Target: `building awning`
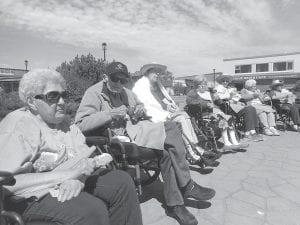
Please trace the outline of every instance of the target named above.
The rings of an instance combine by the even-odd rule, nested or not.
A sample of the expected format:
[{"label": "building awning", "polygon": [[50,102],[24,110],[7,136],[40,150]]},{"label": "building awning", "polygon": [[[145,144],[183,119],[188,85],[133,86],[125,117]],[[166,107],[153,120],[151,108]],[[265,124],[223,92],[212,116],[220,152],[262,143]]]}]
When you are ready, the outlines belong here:
[{"label": "building awning", "polygon": [[295,78],[299,78],[300,80],[300,73],[269,73],[267,74],[253,74],[237,75],[233,75],[233,80],[236,81],[242,81],[250,79],[260,80],[265,79],[278,79]]},{"label": "building awning", "polygon": [[19,82],[22,77],[23,76],[8,75],[0,75],[0,82]]}]

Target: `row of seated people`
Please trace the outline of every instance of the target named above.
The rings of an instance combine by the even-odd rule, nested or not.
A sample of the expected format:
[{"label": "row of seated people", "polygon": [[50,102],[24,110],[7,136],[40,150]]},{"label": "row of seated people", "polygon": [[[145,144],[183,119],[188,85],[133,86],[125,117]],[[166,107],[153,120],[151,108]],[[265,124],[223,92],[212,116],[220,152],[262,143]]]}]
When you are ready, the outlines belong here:
[{"label": "row of seated people", "polygon": [[[85,93],[76,115],[74,125],[65,113],[66,101],[66,82],[58,72],[48,69],[37,69],[26,73],[20,81],[19,90],[19,96],[25,106],[8,114],[0,123],[0,171],[5,171],[13,174],[17,182],[12,186],[4,186],[7,203],[5,208],[15,210],[22,215],[27,222],[40,220],[62,224],[83,224],[90,225],[94,224],[137,225],[143,223],[140,208],[133,181],[127,173],[117,170],[109,170],[105,167],[112,159],[111,155],[105,154],[94,156],[95,148],[86,146],[84,135],[100,135],[108,126],[116,137],[126,136],[138,146],[149,148],[160,153],[159,162],[163,183],[163,193],[165,198],[166,214],[176,219],[180,224],[193,225],[198,223],[194,215],[189,212],[185,205],[185,200],[189,198],[199,201],[208,200],[214,197],[215,193],[213,189],[200,186],[191,177],[189,165],[186,159],[186,152],[190,144],[199,157],[195,160],[208,159],[212,160],[206,164],[213,163],[217,155],[207,155],[196,152],[202,150],[187,132],[192,132],[192,128],[187,115],[178,113],[179,120],[173,120],[172,115],[179,110],[174,110],[174,105],[167,103],[170,114],[162,121],[152,121],[148,119],[138,121],[128,118],[129,109],[134,109],[133,115],[137,118],[145,114],[146,103],[142,104],[135,94],[124,87],[129,77],[127,68],[122,62],[111,62],[106,69],[107,78],[91,87]],[[154,75],[149,66],[141,69],[146,76]]]},{"label": "row of seated people", "polygon": [[[209,200],[216,194],[212,188],[202,187],[192,180],[186,154],[192,164],[204,164],[208,166],[217,166],[216,161],[220,156],[219,151],[207,152],[201,147],[190,117],[179,109],[158,80],[158,75],[167,68],[158,64],[148,64],[141,68],[143,76],[136,84],[132,91],[124,87],[129,77],[126,65],[119,62],[113,62],[107,66],[107,78],[88,89],[83,97],[75,118],[75,124],[70,126],[70,121],[65,115],[65,97],[66,83],[60,74],[51,70],[33,70],[24,75],[20,83],[19,96],[26,106],[9,114],[0,124],[0,171],[7,171],[15,174],[16,184],[11,187],[6,187],[10,201],[7,207],[16,210],[23,215],[26,220],[47,220],[62,224],[142,224],[142,218],[133,182],[127,174],[120,171],[112,171],[102,168],[113,159],[106,154],[95,157],[93,155],[95,148],[86,146],[84,136],[99,135],[109,126],[116,138],[125,137],[138,146],[154,149],[160,153],[159,164],[163,181],[167,215],[173,217],[181,224],[197,224],[197,220],[184,205],[185,199],[190,198],[197,200]],[[238,141],[231,118],[212,104],[212,100],[204,90],[206,83],[201,81],[193,92],[202,98],[202,104],[211,109],[211,116],[215,118],[226,148],[237,149],[248,147]],[[242,115],[253,116],[252,107],[244,107],[245,111]],[[247,128],[251,137],[255,136],[254,122]],[[187,104],[193,104],[194,97],[191,92],[187,98]]]},{"label": "row of seated people", "polygon": [[246,81],[243,88],[239,94],[235,88],[230,86],[229,84],[231,77],[229,76],[221,76],[220,82],[216,88],[216,95],[217,99],[225,100],[230,103],[230,107],[234,113],[238,113],[240,109],[252,107],[255,108],[256,114],[258,119],[254,120],[248,119],[244,115],[245,121],[244,119],[245,125],[246,137],[248,136],[247,121],[256,124],[257,131],[260,126],[263,130],[263,134],[270,136],[279,136],[280,134],[276,128],[276,120],[275,115],[276,113],[280,115],[284,113],[286,117],[291,118],[293,123],[291,127],[293,131],[299,131],[298,127],[300,123],[299,115],[299,111],[295,104],[295,95],[283,87],[283,82],[279,80],[273,80],[269,90],[263,93],[256,87],[256,81],[251,79]]}]

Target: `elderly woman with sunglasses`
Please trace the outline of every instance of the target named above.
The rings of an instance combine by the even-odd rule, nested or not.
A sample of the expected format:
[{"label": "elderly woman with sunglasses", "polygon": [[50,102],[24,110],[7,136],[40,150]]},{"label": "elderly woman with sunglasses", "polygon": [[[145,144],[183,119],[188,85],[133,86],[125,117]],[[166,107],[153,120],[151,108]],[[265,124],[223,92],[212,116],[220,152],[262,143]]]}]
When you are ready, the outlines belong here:
[{"label": "elderly woman with sunglasses", "polygon": [[185,157],[185,149],[181,134],[175,123],[171,121],[154,123],[147,118],[133,123],[132,119],[128,118],[128,113],[133,110],[133,115],[144,114],[145,112],[144,106],[133,92],[124,86],[129,77],[127,66],[120,62],[112,62],[107,66],[106,71],[107,79],[101,81],[88,89],[85,93],[76,115],[75,122],[85,134],[92,135],[99,135],[104,127],[110,127],[114,135],[125,135],[138,146],[156,149],[160,154],[159,163],[163,180],[163,191],[166,203],[166,214],[175,218],[180,224],[193,225],[197,225],[197,219],[189,212],[185,206],[185,199],[190,198],[198,200],[209,200],[215,195],[215,191],[210,188],[202,187],[192,180],[188,164]]},{"label": "elderly woman with sunglasses", "polygon": [[79,129],[74,125],[70,126],[69,119],[65,114],[66,86],[65,80],[58,72],[47,69],[37,69],[26,73],[20,81],[19,95],[26,107],[13,111],[0,122],[0,170],[15,173],[16,185],[7,188],[10,201],[8,207],[21,213],[26,220],[32,221],[36,220],[49,221],[61,224],[88,225],[131,224],[131,225],[142,224],[141,213],[133,182],[126,172],[118,171],[109,171],[101,167],[110,162],[111,156],[107,154],[91,157],[95,149],[94,147],[89,148],[85,143],[85,138]]},{"label": "elderly woman with sunglasses", "polygon": [[275,116],[275,112],[270,105],[265,104],[266,101],[270,101],[270,97],[269,96],[262,93],[260,91],[256,86],[256,81],[252,79],[245,81],[245,88],[241,90],[241,97],[246,101],[248,105],[255,107],[259,120],[263,127],[263,133],[268,136],[278,136],[280,135],[276,128]]}]

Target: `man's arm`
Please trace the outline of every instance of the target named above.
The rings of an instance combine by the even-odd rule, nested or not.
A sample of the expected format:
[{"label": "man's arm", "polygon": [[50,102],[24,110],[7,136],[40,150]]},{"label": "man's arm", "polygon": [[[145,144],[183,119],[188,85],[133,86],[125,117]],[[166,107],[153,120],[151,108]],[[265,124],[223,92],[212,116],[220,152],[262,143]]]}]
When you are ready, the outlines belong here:
[{"label": "man's arm", "polygon": [[80,128],[83,133],[86,132],[97,129],[105,125],[110,122],[111,122],[112,118],[109,111],[103,111],[103,98],[96,93],[92,90],[87,90],[83,97],[80,105],[78,109],[76,114],[75,121],[76,125]]}]

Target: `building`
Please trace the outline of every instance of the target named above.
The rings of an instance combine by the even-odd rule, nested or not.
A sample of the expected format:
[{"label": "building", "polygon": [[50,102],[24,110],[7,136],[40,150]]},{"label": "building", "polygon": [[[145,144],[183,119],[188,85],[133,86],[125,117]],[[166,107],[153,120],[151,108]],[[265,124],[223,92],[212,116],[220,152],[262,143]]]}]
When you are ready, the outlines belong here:
[{"label": "building", "polygon": [[239,58],[234,58],[224,59],[224,73],[226,73],[233,76],[234,81],[240,89],[242,88],[244,81],[249,79],[253,79],[257,80],[257,84],[264,90],[268,88],[271,83],[273,79],[279,79],[284,81],[287,85],[291,87],[297,80],[300,80],[300,52],[293,52],[291,53],[287,53],[267,55],[245,57]]},{"label": "building", "polygon": [[214,87],[215,85],[215,80],[217,76],[222,75],[222,73],[220,72],[216,72],[214,73],[210,73],[199,75],[194,75],[178,77],[174,78],[173,83],[173,85],[179,84],[186,85],[186,80],[192,80],[197,77],[205,78],[207,81],[208,87]]},{"label": "building", "polygon": [[6,92],[18,91],[19,82],[22,77],[28,70],[21,69],[5,68],[1,68],[0,66],[0,89],[1,89]]}]

